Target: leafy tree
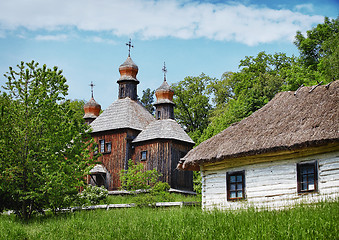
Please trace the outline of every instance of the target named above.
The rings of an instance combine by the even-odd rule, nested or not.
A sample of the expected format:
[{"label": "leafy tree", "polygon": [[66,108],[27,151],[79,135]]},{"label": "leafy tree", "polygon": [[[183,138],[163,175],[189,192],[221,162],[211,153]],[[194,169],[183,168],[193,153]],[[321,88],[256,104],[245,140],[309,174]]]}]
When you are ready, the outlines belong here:
[{"label": "leafy tree", "polygon": [[150,88],[145,89],[147,90],[143,90],[143,94],[141,99],[140,101],[145,108],[153,115],[154,113],[154,108],[153,104],[154,102],[154,98],[155,90],[151,91]]},{"label": "leafy tree", "polygon": [[33,62],[27,63],[22,62],[15,71],[11,66],[4,76],[8,79],[4,87],[5,91],[1,92],[0,105],[1,112],[0,127],[0,191],[3,207],[15,210],[16,214],[23,219],[29,219],[35,211],[40,211],[44,208],[50,208],[54,210],[61,207],[69,206],[76,197],[78,192],[78,188],[84,185],[85,177],[93,161],[90,157],[92,142],[89,137],[88,126],[79,121],[71,107],[70,102],[65,99],[68,89],[65,78],[57,67],[50,69],[44,65],[40,68],[38,63]]},{"label": "leafy tree", "polygon": [[74,117],[76,117],[77,118],[79,122],[84,121],[83,117],[85,113],[84,112],[84,106],[86,103],[86,101],[84,100],[80,100],[74,99],[76,100],[71,100],[69,104],[72,111],[74,111]]},{"label": "leafy tree", "polygon": [[198,138],[197,144],[213,136],[226,128],[233,123],[241,120],[260,108],[273,98],[275,94],[281,90],[285,84],[286,74],[286,69],[290,68],[294,60],[281,53],[277,53],[272,55],[261,52],[256,56],[245,57],[241,62],[239,66],[241,70],[237,73],[225,72],[220,80],[214,80],[208,87],[209,91],[213,93],[216,106],[213,110],[211,116],[211,123],[204,129],[203,134]]},{"label": "leafy tree", "polygon": [[173,102],[177,105],[174,111],[176,119],[184,128],[188,133],[195,142],[199,136],[202,132],[209,124],[209,117],[210,111],[212,107],[209,101],[210,99],[207,89],[208,84],[211,82],[211,78],[202,73],[199,77],[185,77],[185,79],[174,85],[172,87],[175,93]]},{"label": "leafy tree", "polygon": [[307,31],[305,36],[299,31],[295,37],[295,44],[298,48],[300,52],[300,57],[304,66],[308,69],[317,71],[319,70],[328,78],[332,80],[338,79],[339,75],[339,62],[338,58],[339,54],[339,17],[331,20],[326,16],[323,24],[319,24],[315,27]]}]

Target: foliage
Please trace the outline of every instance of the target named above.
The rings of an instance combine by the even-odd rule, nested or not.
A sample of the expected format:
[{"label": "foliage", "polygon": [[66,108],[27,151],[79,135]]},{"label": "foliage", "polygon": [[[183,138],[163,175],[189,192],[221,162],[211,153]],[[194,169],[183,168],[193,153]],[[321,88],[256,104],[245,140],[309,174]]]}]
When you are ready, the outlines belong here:
[{"label": "foliage", "polygon": [[86,103],[86,101],[84,100],[71,100],[69,104],[70,104],[70,108],[74,111],[74,117],[78,119],[79,123],[80,122],[84,121],[83,117],[85,113],[84,112],[84,106]]},{"label": "foliage", "polygon": [[160,176],[160,172],[159,174],[156,169],[150,170],[144,170],[144,166],[142,163],[134,164],[133,160],[130,159],[128,162],[128,169],[126,170],[122,169],[120,174],[121,188],[127,190],[149,189],[155,184]]},{"label": "foliage", "polygon": [[202,181],[201,172],[199,171],[194,171],[193,174],[193,189],[197,194],[201,194],[202,192]]},{"label": "foliage", "polygon": [[151,91],[150,88],[145,89],[147,90],[143,90],[143,94],[141,99],[140,101],[145,108],[153,115],[154,113],[154,108],[153,104],[154,102],[154,98],[155,90]]},{"label": "foliage", "polygon": [[158,182],[152,187],[152,193],[159,193],[168,191],[170,189],[170,185],[166,182],[160,182],[162,181]]},{"label": "foliage", "polygon": [[337,239],[339,232],[338,224],[339,218],[339,206],[338,202],[315,204],[311,206],[297,206],[288,210],[258,211],[254,209],[231,211],[202,211],[200,207],[166,208],[131,208],[111,210],[82,211],[73,213],[35,218],[26,223],[19,222],[12,216],[0,216],[0,239],[48,239],[52,240],[75,239],[163,239],[287,239]]},{"label": "foliage", "polygon": [[203,73],[197,77],[185,77],[185,79],[174,85],[172,87],[175,93],[173,101],[176,105],[174,111],[176,119],[184,128],[188,133],[195,142],[201,133],[207,126],[209,122],[209,112],[212,107],[208,100],[210,100],[207,89],[207,85],[209,84],[212,79],[204,74]]},{"label": "foliage", "polygon": [[15,71],[11,66],[4,76],[8,79],[4,87],[5,91],[1,92],[0,103],[1,114],[0,127],[0,193],[2,197],[1,208],[13,209],[21,218],[26,219],[30,218],[34,211],[40,211],[44,208],[56,209],[70,205],[78,193],[78,188],[84,184],[84,177],[95,159],[91,160],[90,155],[92,141],[88,139],[89,135],[87,126],[74,117],[75,113],[70,106],[70,102],[65,99],[68,89],[65,78],[57,67],[50,69],[44,65],[40,68],[37,62],[26,63],[22,62]]},{"label": "foliage", "polygon": [[216,105],[211,114],[211,122],[203,131],[196,144],[198,144],[220,132],[232,124],[248,116],[260,108],[273,98],[275,94],[279,92],[285,84],[286,75],[285,71],[290,68],[295,59],[287,57],[284,53],[268,54],[261,52],[255,57],[246,57],[241,61],[239,67],[242,69],[236,73],[228,72],[224,73],[221,79],[212,81],[208,88],[209,92],[213,93],[214,97],[213,101]]},{"label": "foliage", "polygon": [[[300,56],[303,63],[307,68],[314,70],[318,70],[318,64],[324,59],[332,58],[332,55],[335,51],[337,56],[338,52],[338,42],[339,34],[339,18],[330,20],[328,17],[325,17],[323,24],[318,24],[317,26],[306,32],[306,38],[299,30],[295,37],[295,44],[298,48],[300,52]],[[339,59],[333,59],[337,64]],[[339,69],[333,69],[338,73]],[[329,67],[332,68],[333,66]]]},{"label": "foliage", "polygon": [[82,192],[78,194],[78,198],[77,203],[79,203],[81,205],[95,205],[100,203],[100,201],[106,201],[108,196],[108,190],[103,186],[99,187],[97,186],[87,185]]}]

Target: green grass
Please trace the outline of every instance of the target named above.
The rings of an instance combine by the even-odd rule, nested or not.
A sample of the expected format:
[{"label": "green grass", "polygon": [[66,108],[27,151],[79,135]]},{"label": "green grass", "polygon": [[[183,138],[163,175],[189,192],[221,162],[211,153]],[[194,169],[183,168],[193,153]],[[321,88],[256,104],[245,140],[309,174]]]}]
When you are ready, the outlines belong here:
[{"label": "green grass", "polygon": [[[187,195],[172,193],[168,193],[164,195],[162,195],[154,196],[154,200],[157,202],[201,202],[201,195]],[[109,195],[107,200],[101,203],[113,204],[132,203],[134,203],[141,197],[147,197],[147,194],[138,194],[136,195]]]},{"label": "green grass", "polygon": [[108,210],[86,211],[64,214],[36,217],[26,223],[21,222],[14,215],[8,216],[0,216],[0,239],[79,239],[83,240],[90,239],[329,239],[338,239],[339,205],[338,201],[330,203],[321,203],[310,206],[300,206],[288,210],[272,211],[255,211],[254,209],[233,211],[220,211],[204,212],[198,207],[170,208],[133,208]]}]

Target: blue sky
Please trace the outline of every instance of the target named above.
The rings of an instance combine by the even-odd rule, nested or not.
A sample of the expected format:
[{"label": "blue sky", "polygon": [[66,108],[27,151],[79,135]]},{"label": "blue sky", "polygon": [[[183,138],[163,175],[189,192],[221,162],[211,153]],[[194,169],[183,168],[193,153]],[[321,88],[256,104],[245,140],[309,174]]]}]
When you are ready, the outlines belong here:
[{"label": "blue sky", "polygon": [[57,66],[62,69],[70,87],[68,98],[90,100],[90,81],[95,82],[94,96],[104,109],[117,99],[119,74],[118,69],[128,56],[128,49],[125,44],[131,37],[134,47],[131,51],[131,57],[139,67],[138,79],[140,83],[138,87],[139,96],[143,95],[142,90],[148,88],[155,89],[160,86],[163,80],[162,66],[165,60],[168,71],[167,79],[170,84],[183,80],[187,76],[199,76],[202,72],[212,77],[220,78],[224,71],[237,71],[240,60],[247,56],[254,56],[262,50],[268,53],[283,52],[290,56],[299,54],[293,42],[296,31],[304,32],[319,23],[323,23],[324,15],[335,19],[339,14],[339,3],[335,0],[290,0],[228,1],[206,0],[197,1],[189,0],[43,0],[0,0],[0,84],[3,85],[5,81],[3,74],[8,71],[8,67],[17,65],[21,61],[29,62],[34,60],[49,67]]}]

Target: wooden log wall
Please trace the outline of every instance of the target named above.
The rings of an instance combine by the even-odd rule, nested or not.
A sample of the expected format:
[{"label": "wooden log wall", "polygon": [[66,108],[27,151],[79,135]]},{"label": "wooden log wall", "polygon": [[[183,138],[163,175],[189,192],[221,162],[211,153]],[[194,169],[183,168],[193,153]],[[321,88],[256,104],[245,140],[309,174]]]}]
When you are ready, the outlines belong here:
[{"label": "wooden log wall", "polygon": [[[159,180],[167,183],[173,188],[185,190],[193,190],[193,173],[189,171],[180,171],[176,170],[177,163],[182,155],[186,153],[193,147],[185,143],[181,143],[171,140],[154,140],[152,141],[148,141],[134,146],[134,152],[132,157],[135,162],[138,163],[140,162],[144,164],[146,170],[157,169],[158,172],[162,174]],[[147,160],[141,160],[141,151],[147,151]]]},{"label": "wooden log wall", "polygon": [[[109,182],[108,183],[108,190],[115,190],[119,189],[121,185],[120,180],[120,173],[122,169],[125,169],[126,162],[131,156],[131,149],[127,149],[128,143],[139,132],[131,130],[123,129],[122,130],[118,130],[96,133],[92,134],[93,139],[94,137],[95,142],[99,144],[99,140],[105,140],[105,144],[111,141],[111,151],[108,153],[105,145],[105,151],[98,159],[99,163],[100,162],[105,166],[109,173],[108,178]],[[98,146],[99,150],[100,152],[100,146]]]},{"label": "wooden log wall", "polygon": [[189,150],[191,150],[193,146],[189,144],[176,141],[173,141],[172,144],[171,148],[172,154],[171,152],[172,157],[171,168],[171,184],[170,184],[172,188],[183,190],[193,191],[193,172],[191,171],[185,171],[179,170],[176,168],[180,159],[181,158],[185,156]]},{"label": "wooden log wall", "polygon": [[[290,206],[296,203],[318,201],[327,198],[336,199],[339,195],[339,152],[333,152],[331,153],[314,155],[295,159],[275,161],[225,169],[219,169],[213,170],[213,165],[208,168],[201,167],[202,181],[202,205],[204,209],[210,209],[214,208],[225,209],[233,209],[251,207],[249,206],[261,207],[280,208],[286,206]],[[300,162],[314,161],[318,161],[318,192],[306,194],[299,194],[297,191],[297,169],[296,164]],[[226,174],[228,172],[245,170],[245,190],[246,200],[242,201],[227,201]]]}]

